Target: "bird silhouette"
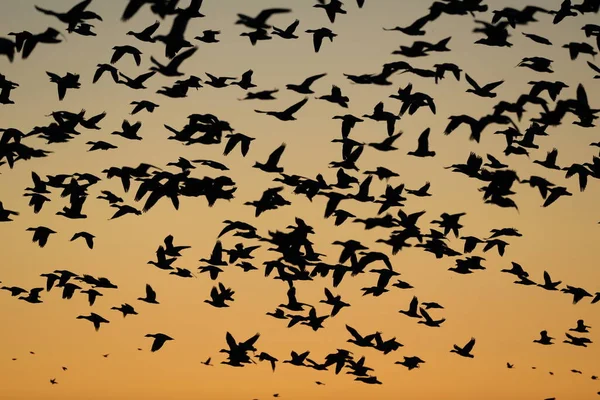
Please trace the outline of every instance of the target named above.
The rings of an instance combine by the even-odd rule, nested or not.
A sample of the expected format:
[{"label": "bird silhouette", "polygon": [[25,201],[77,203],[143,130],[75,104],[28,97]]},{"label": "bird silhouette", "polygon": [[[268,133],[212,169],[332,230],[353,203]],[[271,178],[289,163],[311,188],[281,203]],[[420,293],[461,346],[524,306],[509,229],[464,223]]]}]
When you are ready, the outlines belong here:
[{"label": "bird silhouette", "polygon": [[285,111],[267,111],[255,110],[255,112],[269,115],[274,117],[282,121],[295,121],[296,119],[294,115],[297,112],[308,102],[307,96],[306,98],[284,110]]},{"label": "bird silhouette", "polygon": [[316,54],[318,53],[322,45],[323,39],[328,38],[332,43],[337,34],[333,32],[328,28],[322,27],[322,28],[305,30],[305,32],[313,35],[313,46]]},{"label": "bird silhouette", "polygon": [[46,72],[46,73],[50,78],[50,82],[57,84],[58,94],[58,98],[62,101],[65,97],[66,93],[68,89],[78,89],[82,86],[79,82],[79,74],[68,73],[62,77],[54,73]]},{"label": "bird silhouette", "polygon": [[470,358],[474,358],[474,357],[471,353],[476,341],[475,338],[473,338],[463,347],[462,348],[456,345],[454,345],[454,349],[449,352],[451,352],[455,353],[463,357]]},{"label": "bird silhouette", "polygon": [[149,337],[154,339],[152,344],[151,351],[151,352],[155,352],[161,349],[165,343],[166,341],[170,341],[174,340],[174,339],[167,335],[162,333],[157,333],[155,334],[146,334],[145,337]]},{"label": "bird silhouette", "polygon": [[85,319],[89,321],[93,324],[96,331],[98,331],[99,330],[102,323],[107,323],[111,322],[105,319],[101,316],[97,314],[93,313],[92,313],[88,316],[79,315],[76,319]]},{"label": "bird silhouette", "polygon": [[75,233],[71,239],[71,241],[73,241],[79,238],[83,238],[85,241],[89,249],[93,249],[94,248],[94,244],[93,240],[95,236],[87,232],[77,232],[79,233]]}]

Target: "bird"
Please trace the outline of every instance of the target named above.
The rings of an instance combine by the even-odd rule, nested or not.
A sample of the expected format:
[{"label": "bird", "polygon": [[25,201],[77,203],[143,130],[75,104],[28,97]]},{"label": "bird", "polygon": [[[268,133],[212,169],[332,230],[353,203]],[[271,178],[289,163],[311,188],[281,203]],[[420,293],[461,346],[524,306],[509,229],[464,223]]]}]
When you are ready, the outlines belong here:
[{"label": "bird", "polygon": [[76,232],[71,239],[71,241],[73,241],[79,238],[83,238],[85,241],[89,249],[93,249],[94,247],[94,241],[95,236],[87,232]]},{"label": "bird", "polygon": [[295,35],[295,32],[300,22],[301,21],[297,19],[289,25],[286,29],[281,29],[274,26],[271,28],[273,29],[272,34],[276,35],[284,39],[298,39],[298,36]]},{"label": "bird", "polygon": [[409,308],[408,310],[400,310],[399,312],[410,317],[419,319],[423,317],[423,316],[419,314],[418,309],[418,298],[414,295],[410,303]]},{"label": "bird", "polygon": [[583,42],[579,43],[575,42],[572,42],[561,46],[569,50],[570,57],[573,61],[577,59],[580,54],[588,54],[594,56],[598,54],[590,44]]},{"label": "bird", "polygon": [[581,319],[577,320],[577,324],[575,328],[572,328],[568,330],[571,331],[581,333],[589,333],[589,332],[588,328],[592,328],[589,326],[585,325],[585,324],[584,320]]},{"label": "bird", "polygon": [[[126,35],[135,37],[138,40],[145,42],[151,43],[155,43],[156,39],[153,36],[156,31],[160,25],[160,21],[155,21],[155,22],[139,32],[129,31],[126,34]],[[134,4],[131,1],[130,4]]]},{"label": "bird", "polygon": [[145,110],[149,112],[149,113],[153,113],[156,108],[160,106],[159,105],[150,101],[144,100],[140,101],[134,101],[129,104],[134,105],[136,106],[134,108],[130,115],[134,115],[143,110]]},{"label": "bird", "polygon": [[271,26],[267,24],[267,20],[271,18],[273,15],[289,13],[293,10],[285,8],[272,8],[263,10],[255,17],[250,17],[246,15],[242,14],[237,14],[239,20],[234,24],[241,24],[249,28],[254,29],[267,29],[271,27]]},{"label": "bird", "polygon": [[95,73],[93,77],[93,84],[97,83],[104,73],[107,72],[111,75],[112,78],[115,83],[119,83],[119,71],[113,66],[109,64],[97,64],[97,68]]},{"label": "bird", "polygon": [[135,62],[138,67],[141,63],[141,56],[142,54],[140,50],[133,46],[127,45],[122,46],[115,46],[112,48],[114,51],[110,61],[111,64],[114,64],[120,60],[125,54],[129,54],[133,57]]},{"label": "bird", "polygon": [[41,226],[36,227],[30,227],[25,230],[34,232],[32,240],[35,244],[37,242],[40,248],[44,248],[47,243],[50,235],[58,233],[57,232],[47,227]]},{"label": "bird", "polygon": [[449,352],[451,352],[455,353],[463,357],[470,358],[474,358],[474,357],[471,353],[476,341],[475,338],[471,338],[471,340],[463,347],[462,348],[456,345],[454,345],[454,349],[453,349]]},{"label": "bird", "polygon": [[95,313],[92,313],[88,316],[80,315],[75,318],[80,319],[85,319],[91,322],[92,322],[93,326],[97,332],[99,330],[102,323],[106,323],[106,324],[110,322],[101,316]]},{"label": "bird", "polygon": [[217,35],[218,35],[222,32],[218,30],[204,30],[202,36],[196,36],[194,39],[198,40],[205,43],[216,43],[220,42],[218,38],[217,40]]},{"label": "bird", "polygon": [[315,53],[318,53],[321,47],[324,38],[328,38],[332,43],[337,34],[333,32],[328,28],[322,27],[322,28],[305,30],[305,32],[313,35],[313,44]]},{"label": "bird", "polygon": [[428,128],[420,134],[418,141],[418,146],[416,150],[408,152],[407,154],[418,157],[434,157],[436,154],[436,152],[429,149],[429,140],[430,128]]},{"label": "bird", "polygon": [[278,165],[280,159],[282,155],[286,148],[286,144],[284,142],[270,154],[267,160],[264,164],[256,161],[253,167],[261,170],[265,172],[276,173],[283,172],[283,168]]},{"label": "bird", "polygon": [[553,282],[550,276],[547,271],[544,271],[544,284],[538,284],[538,286],[550,291],[554,291],[559,289],[556,287],[562,283],[562,281]]},{"label": "bird", "polygon": [[170,341],[174,340],[174,339],[167,335],[162,333],[158,333],[154,334],[146,334],[145,337],[153,338],[154,339],[151,347],[151,352],[155,352],[161,349],[165,343],[166,341]]},{"label": "bird", "polygon": [[206,361],[200,362],[204,365],[209,366],[214,366],[211,363],[211,357],[208,357]]},{"label": "bird", "polygon": [[550,337],[547,332],[548,331],[544,330],[540,332],[540,339],[537,339],[532,342],[544,345],[550,345],[555,344],[551,341],[555,338]]},{"label": "bird", "polygon": [[522,32],[523,36],[524,36],[537,43],[551,46],[552,42],[548,39],[544,37],[534,34]]},{"label": "bird", "polygon": [[138,298],[137,300],[145,302],[151,304],[160,304],[156,299],[156,293],[153,289],[149,284],[146,284],[145,291],[146,289],[146,296],[142,298]]},{"label": "bird", "polygon": [[308,97],[305,97],[304,99],[282,111],[267,111],[255,110],[256,113],[260,113],[272,116],[282,121],[296,121],[296,117],[293,115],[297,112],[308,102]]},{"label": "bird", "polygon": [[306,78],[300,85],[292,84],[287,84],[286,87],[289,90],[291,90],[301,94],[311,94],[315,92],[310,89],[310,87],[313,83],[327,75],[327,73],[322,73]]},{"label": "bird", "polygon": [[78,89],[81,87],[81,83],[79,81],[80,76],[78,74],[68,73],[62,77],[54,73],[46,72],[46,73],[50,78],[50,82],[57,84],[58,93],[58,97],[61,102],[65,97],[68,89]]},{"label": "bird", "polygon": [[169,77],[176,77],[185,75],[178,70],[182,63],[193,55],[198,49],[196,46],[179,53],[169,61],[168,65],[164,65],[158,62],[155,58],[151,56],[150,60],[155,65],[150,67],[150,71],[154,71],[159,73],[164,76]]},{"label": "bird", "polygon": [[9,222],[13,221],[10,216],[16,216],[20,215],[19,212],[13,211],[14,210],[5,209],[3,204],[0,200],[0,222]]},{"label": "bird", "polygon": [[498,94],[491,92],[497,87],[504,83],[504,81],[498,81],[487,84],[483,86],[479,86],[479,84],[472,79],[468,74],[465,74],[465,78],[472,88],[467,90],[468,93],[472,93],[480,97],[489,98],[495,98]]},{"label": "bird", "polygon": [[434,327],[440,327],[441,325],[445,320],[446,319],[437,320],[433,320],[430,316],[426,310],[426,309],[421,307],[420,310],[421,315],[423,316],[424,320],[417,321],[419,322],[417,323],[423,324],[427,326]]},{"label": "bird", "polygon": [[252,79],[254,71],[251,69],[243,73],[240,80],[235,82],[232,82],[231,85],[236,85],[240,87],[245,90],[247,90],[258,86],[253,83],[252,84]]},{"label": "bird", "polygon": [[136,89],[137,90],[142,89],[146,89],[146,86],[143,85],[146,81],[157,73],[155,70],[150,72],[146,73],[140,75],[135,78],[131,78],[124,74],[119,71],[119,76],[125,80],[119,80],[118,84],[122,84],[132,89]]},{"label": "bird", "polygon": [[339,105],[344,108],[348,108],[348,105],[349,99],[347,96],[343,96],[341,90],[338,86],[333,85],[331,91],[331,95],[324,95],[317,98],[318,99],[320,99],[328,101]]}]

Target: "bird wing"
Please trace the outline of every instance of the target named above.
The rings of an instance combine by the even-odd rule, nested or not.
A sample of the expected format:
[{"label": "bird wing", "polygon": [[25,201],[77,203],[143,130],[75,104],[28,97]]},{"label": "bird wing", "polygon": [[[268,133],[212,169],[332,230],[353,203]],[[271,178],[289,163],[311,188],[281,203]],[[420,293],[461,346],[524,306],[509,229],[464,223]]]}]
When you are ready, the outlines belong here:
[{"label": "bird wing", "polygon": [[129,0],[129,2],[121,18],[122,21],[126,21],[133,17],[141,8],[147,2],[136,0]]},{"label": "bird wing", "polygon": [[468,353],[472,350],[474,346],[476,341],[475,338],[473,338],[464,346],[463,350]]},{"label": "bird wing", "polygon": [[163,345],[165,341],[163,338],[157,338],[155,337],[151,348],[151,352],[154,352],[159,350]]},{"label": "bird wing", "polygon": [[286,147],[285,143],[284,143],[271,153],[271,155],[269,156],[266,164],[271,165],[277,165],[280,159],[280,158],[284,151]]},{"label": "bird wing", "polygon": [[35,9],[44,14],[47,15],[55,16],[56,13],[53,11],[44,9],[34,5]]},{"label": "bird wing", "polygon": [[421,307],[419,308],[421,315],[422,316],[423,316],[427,322],[433,322],[433,320],[428,313],[423,307]]},{"label": "bird wing", "polygon": [[465,115],[462,115],[458,116],[454,116],[450,118],[450,121],[446,128],[444,132],[444,134],[448,135],[451,133],[461,125],[464,123],[466,123],[470,125],[476,122],[472,117]]},{"label": "bird wing", "polygon": [[228,155],[235,147],[241,140],[240,136],[232,135],[227,142],[223,153],[224,155]]},{"label": "bird wing", "polygon": [[158,28],[160,26],[160,22],[158,20],[153,24],[144,29],[141,33],[141,35],[147,36],[151,36]]},{"label": "bird wing", "polygon": [[84,0],[72,7],[72,8],[66,13],[70,15],[74,15],[78,16],[88,7],[92,0]]},{"label": "bird wing", "polygon": [[479,85],[467,74],[465,74],[465,77],[467,81],[474,89],[479,90],[481,89]]},{"label": "bird wing", "polygon": [[351,335],[354,336],[355,339],[360,340],[362,339],[362,336],[353,328],[348,325],[345,325],[346,328]]},{"label": "bird wing", "polygon": [[593,70],[598,73],[600,73],[600,67],[597,66],[591,62],[588,61],[587,63],[589,67]]},{"label": "bird wing", "polygon": [[337,86],[333,85],[332,88],[331,95],[337,97],[341,97],[342,95],[341,89]]},{"label": "bird wing", "polygon": [[482,90],[490,92],[497,87],[504,83],[504,80],[500,81],[499,81],[491,83],[488,84],[483,87]]},{"label": "bird wing", "polygon": [[587,105],[589,104],[588,101],[587,95],[584,86],[581,84],[580,83],[577,89],[577,100],[581,103]]},{"label": "bird wing", "polygon": [[246,156],[249,150],[252,139],[247,139],[249,140],[242,140],[241,143],[242,156]]},{"label": "bird wing", "polygon": [[107,114],[105,113],[107,112],[102,112],[104,113],[99,114],[88,119],[86,122],[88,122],[94,125],[101,121]]},{"label": "bird wing", "polygon": [[248,70],[242,74],[242,80],[246,80],[250,81],[253,75],[253,70]]},{"label": "bird wing", "polygon": [[430,132],[430,128],[428,128],[419,136],[418,141],[418,149],[425,151],[429,150],[429,145],[428,141]]},{"label": "bird wing", "polygon": [[415,296],[414,296],[410,303],[409,310],[414,311],[416,311],[418,307],[418,298]]},{"label": "bird wing", "polygon": [[156,74],[156,71],[152,71],[138,76],[135,80],[136,81],[141,84],[144,83],[144,82],[155,74]]},{"label": "bird wing", "polygon": [[59,82],[57,86],[58,86],[58,92],[59,100],[63,100],[66,94],[67,89],[65,85],[64,85]]},{"label": "bird wing", "polygon": [[146,294],[148,298],[154,298],[156,297],[156,293],[153,289],[149,284],[146,284]]},{"label": "bird wing", "polygon": [[258,333],[256,334],[244,342],[242,343],[246,346],[249,347],[253,347],[253,346],[259,338],[260,336],[260,334]]},{"label": "bird wing", "polygon": [[256,16],[255,20],[263,23],[264,24],[271,16],[275,14],[288,13],[292,11],[291,9],[277,8],[273,8],[269,9],[263,10]]},{"label": "bird wing", "polygon": [[212,251],[211,256],[211,260],[216,259],[220,260],[222,256],[222,245],[220,241],[217,241]]},{"label": "bird wing", "polygon": [[544,280],[545,284],[552,284],[552,281],[550,276],[547,271],[544,271],[543,277],[544,275]]},{"label": "bird wing", "polygon": [[294,33],[298,26],[300,21],[297,18],[295,21],[286,28],[285,33],[290,34]]},{"label": "bird wing", "polygon": [[122,49],[121,47],[117,47],[114,51],[114,52],[111,58],[110,63],[113,64],[117,62],[125,53]]},{"label": "bird wing", "polygon": [[230,349],[234,349],[238,347],[238,345],[236,341],[233,337],[228,331],[226,334],[226,339],[227,343],[230,348]]},{"label": "bird wing", "polygon": [[181,63],[191,56],[196,52],[198,48],[196,47],[192,47],[192,48],[180,53],[176,56],[170,61],[169,66],[175,69],[177,69]]},{"label": "bird wing", "polygon": [[[101,67],[98,67],[96,71],[93,78],[93,83],[95,83],[99,80],[103,73],[104,73],[105,69]],[[118,78],[117,79],[118,81]]]},{"label": "bird wing", "polygon": [[284,113],[287,113],[292,115],[301,109],[308,101],[308,97],[305,97],[304,99],[297,103],[293,105],[284,111]]},{"label": "bird wing", "polygon": [[316,52],[318,53],[319,51],[324,37],[320,34],[320,33],[317,32],[313,33],[313,43],[315,51]]}]

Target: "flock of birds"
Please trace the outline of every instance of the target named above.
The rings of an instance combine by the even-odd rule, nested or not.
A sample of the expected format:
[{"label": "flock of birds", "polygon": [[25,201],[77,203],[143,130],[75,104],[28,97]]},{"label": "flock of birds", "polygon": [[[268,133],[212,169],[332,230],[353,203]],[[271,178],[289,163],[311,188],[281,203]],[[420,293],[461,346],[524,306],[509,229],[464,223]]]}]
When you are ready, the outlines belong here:
[{"label": "flock of birds", "polygon": [[[280,163],[287,145],[277,146],[265,162],[256,161],[253,167],[273,176],[278,185],[265,190],[260,198],[243,204],[255,208],[255,216],[292,204],[283,194],[286,188],[311,200],[319,195],[326,198],[324,218],[334,217],[336,227],[350,222],[363,224],[365,229],[384,228],[390,235],[376,241],[388,246],[392,256],[409,247],[418,247],[440,259],[448,257],[455,259],[454,273],[469,274],[486,269],[483,257],[471,254],[478,248],[504,255],[510,239],[522,237],[517,228],[494,228],[489,235],[463,236],[462,213],[443,213],[427,227],[419,221],[426,211],[408,214],[402,209],[409,198],[431,197],[429,181],[414,190],[388,183],[385,192],[375,197],[369,190],[374,177],[387,182],[400,175],[382,166],[367,172],[356,166],[366,147],[382,153],[399,150],[393,145],[403,132],[396,132],[396,124],[401,118],[414,115],[421,108],[436,115],[436,103],[430,95],[415,91],[411,83],[390,96],[401,104],[399,113],[385,110],[383,101],[362,117],[349,114],[332,116],[341,122],[341,136],[332,141],[341,145],[341,160],[329,163],[336,171],[336,180],[328,182],[321,173],[314,178],[286,173]],[[357,240],[333,242],[342,249],[335,263],[327,263],[309,238],[316,231],[300,217],[285,229],[260,233],[250,222],[226,220],[211,255],[200,260],[199,274],[205,274],[216,283],[205,302],[215,308],[230,307],[236,292],[219,281],[220,275],[232,264],[246,272],[261,270],[288,285],[287,301],[266,314],[292,327],[303,324],[316,332],[350,305],[326,287],[322,302],[332,310],[321,315],[315,305],[298,301],[295,282],[329,278],[334,289],[344,280],[363,274],[377,278],[371,286],[362,287],[363,295],[382,296],[392,288],[413,289],[409,283],[398,279],[389,254],[373,250]],[[188,160],[182,157],[160,168],[144,163],[137,166],[110,167],[102,171],[105,179],[86,172],[41,177],[33,171],[32,184],[24,192],[35,215],[41,212],[55,191],[69,203],[55,214],[70,219],[85,219],[84,206],[96,184],[113,177],[121,180],[123,195],[100,189],[96,198],[105,201],[114,212],[112,219],[149,212],[161,199],[168,198],[176,210],[181,197],[205,197],[210,208],[219,201],[235,199],[236,183],[227,175],[197,178],[191,174],[200,165],[226,174],[228,166],[210,159]],[[203,0],[193,0],[184,8],[179,0],[129,0],[121,19],[126,23],[146,6],[161,21],[173,16],[168,34],[155,34],[163,23],[158,21],[138,32],[127,32],[133,39],[164,48],[164,64],[152,56],[150,69],[130,78],[114,66],[128,56],[140,67],[143,54],[133,45],[114,46],[111,61],[99,64],[91,82],[108,79],[134,90],[143,90],[156,73],[176,80],[172,86],[164,86],[155,93],[171,98],[186,98],[190,88],[239,86],[245,93],[243,100],[273,101],[278,90],[254,90],[252,69],[237,78],[207,74],[205,79],[181,72],[182,66],[199,48],[186,39],[189,26],[204,16],[200,11]],[[490,114],[477,118],[467,115],[452,115],[444,132],[447,136],[466,125],[473,141],[480,142],[486,128],[501,127],[494,133],[506,137],[505,157],[529,156],[539,137],[546,136],[570,114],[581,128],[594,128],[599,110],[589,105],[585,87],[579,83],[575,97],[559,97],[568,86],[565,82],[543,80],[542,76],[551,76],[553,61],[542,57],[526,57],[517,65],[540,73],[540,80],[529,82],[530,90],[514,101],[499,101]],[[477,45],[510,48],[511,31],[537,21],[536,16],[551,16],[554,24],[584,14],[599,14],[600,0],[583,0],[580,5],[564,0],[556,10],[530,6],[493,10],[491,22],[480,19],[489,14],[483,0],[435,0],[427,14],[407,27],[384,28],[411,37],[426,35],[425,29],[445,15],[475,16]],[[538,176],[522,177],[491,153],[484,158],[472,152],[465,162],[446,167],[481,183],[484,202],[498,207],[518,209],[514,184],[527,185],[539,192],[543,208],[573,194],[565,187]],[[81,134],[80,130],[99,130],[106,113],[90,116],[85,112],[52,111],[52,122],[25,132],[13,127],[0,128],[0,166],[7,169],[30,159],[51,156],[51,151],[29,145],[33,136],[46,140],[47,145],[68,142]],[[478,82],[454,63],[435,64],[431,69],[414,68],[405,60],[384,64],[379,72],[344,76],[354,84],[390,86],[393,75],[406,72],[440,85],[448,73],[468,84],[467,93],[484,98],[496,98],[495,90],[505,82]],[[172,135],[167,138],[187,145],[223,145],[225,157],[237,149],[246,157],[255,138],[236,132],[228,122],[210,114],[191,114],[182,129],[164,126]],[[28,289],[6,283],[0,288],[19,300],[41,304],[44,291],[61,288],[63,299],[70,299],[76,294],[86,295],[91,307],[105,291],[119,289],[108,278],[59,270],[42,274],[47,285]],[[333,366],[336,375],[343,370],[365,384],[382,384],[364,357],[356,358],[350,350],[340,349],[319,361],[310,358],[310,352],[293,352],[283,363],[324,371]],[[283,29],[269,24],[270,19],[292,13],[290,8],[263,9],[256,17],[239,14],[236,24],[249,29],[244,33],[253,46],[277,36],[282,40],[299,40],[299,19]],[[17,58],[27,59],[37,47],[63,44],[63,32],[51,27],[41,31],[11,32],[0,38],[0,54],[12,63]],[[514,284],[534,286],[570,295],[574,305],[587,298],[593,303],[600,302],[600,293],[558,282],[545,270],[542,281],[535,282],[521,265],[512,261],[512,268],[501,271],[515,276]],[[96,36],[89,21],[103,21],[102,17],[89,9],[93,0],[84,0],[65,12],[35,7],[37,11],[61,22],[69,35]],[[239,342],[227,331],[224,364],[239,367],[267,360],[274,372],[279,359],[256,347],[260,334]],[[558,148],[532,162],[551,170],[564,171],[566,179],[577,177],[580,192],[585,190],[589,181],[600,180],[600,156],[567,166],[558,164]],[[197,277],[192,271],[176,266],[178,258],[190,245],[175,245],[173,235],[168,235],[148,264],[182,278]],[[306,97],[279,112],[262,106],[254,111],[284,121],[293,121],[314,92],[310,86],[327,74],[321,73],[285,88]],[[363,334],[346,324],[351,344],[388,354],[404,346],[393,337],[385,339],[382,332]],[[402,314],[428,327],[440,328],[446,319],[432,313],[445,308],[436,302],[419,302],[416,295]],[[582,35],[594,41],[565,43],[572,60],[596,55],[600,49],[600,25],[584,25]],[[387,135],[381,142],[362,143],[350,138],[353,127],[367,119],[384,123]],[[392,53],[407,58],[424,57],[434,52],[449,52],[450,36],[435,44],[419,40]],[[50,82],[56,85],[59,101],[83,86],[79,74],[47,72]],[[590,327],[581,319],[565,333],[565,344],[586,347],[593,342],[586,336]],[[320,0],[313,6],[324,10],[333,28],[336,18],[347,13],[340,0]],[[315,53],[324,50],[324,38],[333,42],[337,35],[328,27],[304,30],[312,36]],[[120,130],[111,133],[127,140],[141,140],[142,123],[124,120]],[[379,205],[378,213],[361,219],[340,206],[349,202]],[[424,158],[437,156],[429,144],[430,128],[420,134],[416,149],[407,155]],[[11,95],[20,85],[0,73],[0,105],[12,105]],[[45,247],[56,231],[43,225],[28,228],[39,247]],[[329,93],[316,98],[347,108],[350,100],[335,84]],[[252,252],[267,243],[278,257],[256,264]],[[148,100],[132,101],[132,115],[153,111],[160,105]],[[472,337],[464,346],[454,345],[450,352],[473,359],[476,340]],[[175,338],[160,332],[145,335],[152,340],[153,353]],[[220,31],[206,30],[193,39],[206,44],[218,44]],[[110,321],[96,312],[76,317],[90,322],[96,330]],[[519,124],[528,106],[541,110],[522,133]],[[20,214],[0,201],[0,222],[10,222]],[[88,141],[89,151],[111,151],[119,147],[111,142]],[[71,241],[82,240],[93,250],[95,235],[84,231],[73,234]],[[397,363],[411,370],[426,362],[417,356],[406,357]],[[136,300],[150,304],[160,304],[153,288],[147,284],[145,296]],[[131,190],[133,182],[138,185],[133,201],[144,203],[140,210],[121,198]],[[110,308],[125,316],[138,314],[132,303]],[[544,329],[533,343],[552,346],[554,338]],[[524,36],[542,46],[554,45],[545,37],[523,32]],[[227,249],[220,239],[226,235],[246,240]],[[451,235],[465,242],[462,249],[452,249],[447,243]],[[600,80],[600,68],[588,60],[591,77]],[[358,9],[365,7],[365,0],[357,0]],[[355,173],[362,171],[364,180]],[[600,147],[600,141],[589,145]]]}]

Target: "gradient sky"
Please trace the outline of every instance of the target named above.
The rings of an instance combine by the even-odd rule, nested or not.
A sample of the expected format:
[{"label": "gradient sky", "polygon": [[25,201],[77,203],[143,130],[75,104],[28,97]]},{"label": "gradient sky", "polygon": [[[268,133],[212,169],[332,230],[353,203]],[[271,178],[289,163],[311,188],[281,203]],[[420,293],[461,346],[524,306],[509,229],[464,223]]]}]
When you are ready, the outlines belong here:
[{"label": "gradient sky", "polygon": [[[512,101],[529,90],[528,80],[561,80],[570,84],[560,97],[573,99],[578,83],[585,85],[592,108],[600,103],[600,96],[584,55],[572,62],[563,43],[587,41],[580,27],[597,20],[597,15],[568,18],[556,27],[548,15],[538,15],[539,23],[516,29],[508,49],[476,45],[472,17],[443,16],[426,27],[429,43],[451,36],[450,52],[406,61],[424,69],[440,62],[456,62],[480,84],[505,79],[496,99],[483,99],[465,92],[468,83],[449,77],[438,85],[412,74],[396,74],[390,87],[354,85],[341,74],[376,73],[384,63],[404,59],[390,52],[420,39],[385,30],[381,27],[405,26],[428,12],[429,3],[418,0],[368,0],[362,10],[349,0],[332,26],[323,11],[304,0],[206,0],[201,8],[206,18],[191,21],[186,35],[190,40],[206,29],[219,29],[221,44],[198,43],[199,51],[181,67],[186,74],[236,76],[251,68],[259,90],[279,88],[275,102],[237,101],[245,95],[241,87],[191,89],[187,99],[171,99],[154,93],[175,80],[156,75],[147,82],[148,90],[134,91],[105,77],[92,85],[96,64],[110,61],[113,45],[133,44],[144,53],[141,68],[127,55],[115,65],[128,76],[138,76],[150,67],[149,55],[164,61],[164,46],[139,42],[125,32],[144,28],[156,20],[146,8],[125,24],[120,21],[125,1],[94,1],[90,8],[105,19],[94,24],[98,37],[69,36],[59,45],[39,45],[28,60],[0,58],[1,73],[21,86],[10,94],[16,105],[0,105],[0,127],[27,130],[50,123],[50,111],[86,109],[89,116],[107,111],[101,131],[85,131],[69,143],[46,146],[40,138],[24,142],[54,151],[49,157],[0,167],[0,199],[6,208],[21,212],[14,222],[0,224],[0,282],[30,288],[46,285],[40,274],[57,269],[108,277],[120,289],[104,293],[92,310],[81,293],[69,301],[60,299],[60,290],[42,293],[43,304],[31,305],[0,291],[0,398],[7,400],[67,399],[265,399],[278,392],[285,399],[516,399],[592,399],[600,387],[590,376],[600,373],[598,346],[579,348],[561,343],[565,333],[581,317],[592,327],[591,340],[600,326],[599,310],[586,299],[574,307],[569,296],[514,284],[512,276],[498,272],[518,261],[537,282],[545,269],[564,284],[583,287],[592,293],[600,290],[598,260],[600,186],[595,179],[580,193],[575,179],[564,180],[564,174],[531,163],[556,146],[559,165],[588,162],[598,151],[588,144],[600,140],[598,128],[579,128],[568,115],[562,126],[548,129],[550,136],[536,139],[541,148],[530,155],[503,157],[504,138],[487,129],[480,144],[469,141],[465,126],[446,137],[442,134],[450,115],[464,114],[484,116],[501,99]],[[318,197],[311,202],[286,190],[284,196],[294,204],[254,218],[254,209],[241,204],[258,199],[274,177],[251,167],[254,161],[262,161],[284,141],[288,146],[280,162],[287,172],[313,178],[318,172],[334,183],[336,170],[327,168],[329,161],[341,159],[340,146],[330,141],[340,135],[340,123],[330,117],[347,112],[339,106],[312,98],[291,123],[255,113],[254,109],[283,110],[303,97],[284,88],[323,71],[329,75],[312,85],[317,95],[328,94],[333,83],[350,97],[350,114],[369,114],[381,99],[393,113],[401,104],[387,97],[412,81],[415,90],[431,94],[437,103],[437,116],[424,109],[398,122],[404,134],[395,144],[401,150],[384,154],[367,147],[358,163],[362,171],[384,166],[401,174],[391,182],[415,189],[430,180],[433,197],[422,199],[408,196],[405,212],[428,211],[420,222],[425,232],[441,212],[464,212],[462,235],[487,236],[491,228],[516,227],[524,237],[511,239],[504,258],[491,251],[484,254],[487,270],[464,276],[446,271],[455,261],[411,248],[391,258],[396,271],[416,288],[404,291],[394,288],[381,297],[362,296],[360,288],[376,284],[373,273],[346,280],[333,292],[351,304],[316,333],[304,325],[288,329],[285,322],[264,315],[286,300],[287,286],[256,271],[247,274],[232,266],[218,279],[236,292],[230,309],[217,309],[203,303],[215,282],[202,273],[197,279],[180,279],[146,264],[167,234],[174,234],[176,244],[191,245],[176,265],[195,271],[200,258],[208,257],[225,218],[255,223],[261,234],[293,224],[296,215],[315,228],[314,248],[333,264],[340,253],[333,240],[357,239],[377,252],[389,249],[373,241],[388,234],[381,228],[365,231],[362,224],[345,223],[341,228],[322,218],[326,199]],[[144,215],[108,221],[114,210],[95,198],[103,188],[124,196],[126,203],[141,208],[114,178],[94,185],[84,209],[88,219],[74,222],[54,214],[68,203],[54,191],[41,213],[35,216],[23,195],[33,170],[41,176],[85,171],[106,178],[100,171],[111,166],[136,166],[142,161],[161,167],[181,156],[189,159],[206,158],[225,163],[238,188],[235,199],[208,207],[204,198],[183,198],[179,212],[165,199]],[[483,204],[478,182],[442,167],[466,161],[470,151],[493,154],[524,176],[541,175],[575,193],[544,209],[537,189],[516,185],[518,211]],[[317,361],[343,347],[365,358],[384,385],[375,386],[352,381],[354,377],[279,364],[274,374],[266,362],[237,369],[220,364],[227,330],[241,341],[260,331],[257,347],[284,361],[292,350],[310,352]],[[163,123],[181,129],[191,113],[211,113],[230,122],[234,130],[256,138],[246,159],[236,150],[224,158],[222,146],[184,145],[169,140]],[[64,23],[36,11],[33,4],[63,12],[76,3],[70,0],[18,0],[0,4],[1,37],[12,31],[40,32],[50,26],[64,31]],[[255,15],[265,7],[291,7],[294,13],[272,17],[270,22],[281,28],[300,18],[299,41],[276,38],[253,47],[235,22],[237,13]],[[435,314],[448,319],[439,330],[426,327],[402,315],[413,295],[445,306]],[[385,339],[395,337],[405,346],[388,355],[349,344],[345,323],[366,334],[381,331]],[[70,90],[62,103],[44,71],[81,73],[81,90]],[[298,300],[317,305],[331,279],[297,283]],[[351,132],[355,141],[376,142],[386,137],[384,124],[366,120]],[[515,66],[523,57],[534,55],[554,59],[555,74],[546,76]],[[426,127],[431,127],[430,145],[438,154],[430,160],[406,156]],[[140,143],[110,135],[125,119],[142,122]],[[308,28],[329,27],[339,35],[315,54]],[[58,232],[43,249],[32,243],[28,227],[44,225]],[[151,341],[143,335],[162,331],[176,339],[154,354],[149,352]],[[146,99],[161,104],[154,113],[131,116],[131,101]],[[476,336],[475,359],[465,359],[449,352],[453,344],[463,345]],[[74,317],[93,311],[112,321],[95,333],[91,324]],[[86,230],[97,236],[92,252],[81,242],[69,242],[73,233]],[[137,301],[148,282],[157,292],[161,305],[153,306]],[[120,147],[107,152],[87,152],[87,140],[106,140]],[[378,206],[348,203],[343,207],[361,217],[374,216]],[[411,372],[393,362],[414,354],[427,362]],[[128,301],[140,314],[125,318],[109,308]],[[546,36],[555,46],[541,46],[521,36],[520,31]],[[546,328],[558,344],[546,347],[531,343]],[[522,1],[493,0],[489,8],[522,7]],[[255,254],[255,266],[274,257],[262,247]],[[191,174],[196,177],[221,175],[200,165]],[[529,0],[530,4],[557,9],[561,1]],[[375,178],[370,192],[378,196],[386,186]],[[224,248],[235,246],[236,238],[225,236]],[[329,312],[330,306],[316,305],[319,315]],[[170,18],[163,21],[159,33],[169,30]],[[462,241],[450,240],[451,247],[462,250]],[[538,107],[530,105],[528,117],[536,117]],[[214,368],[199,363],[212,356]],[[489,12],[476,18],[491,20]]]}]

